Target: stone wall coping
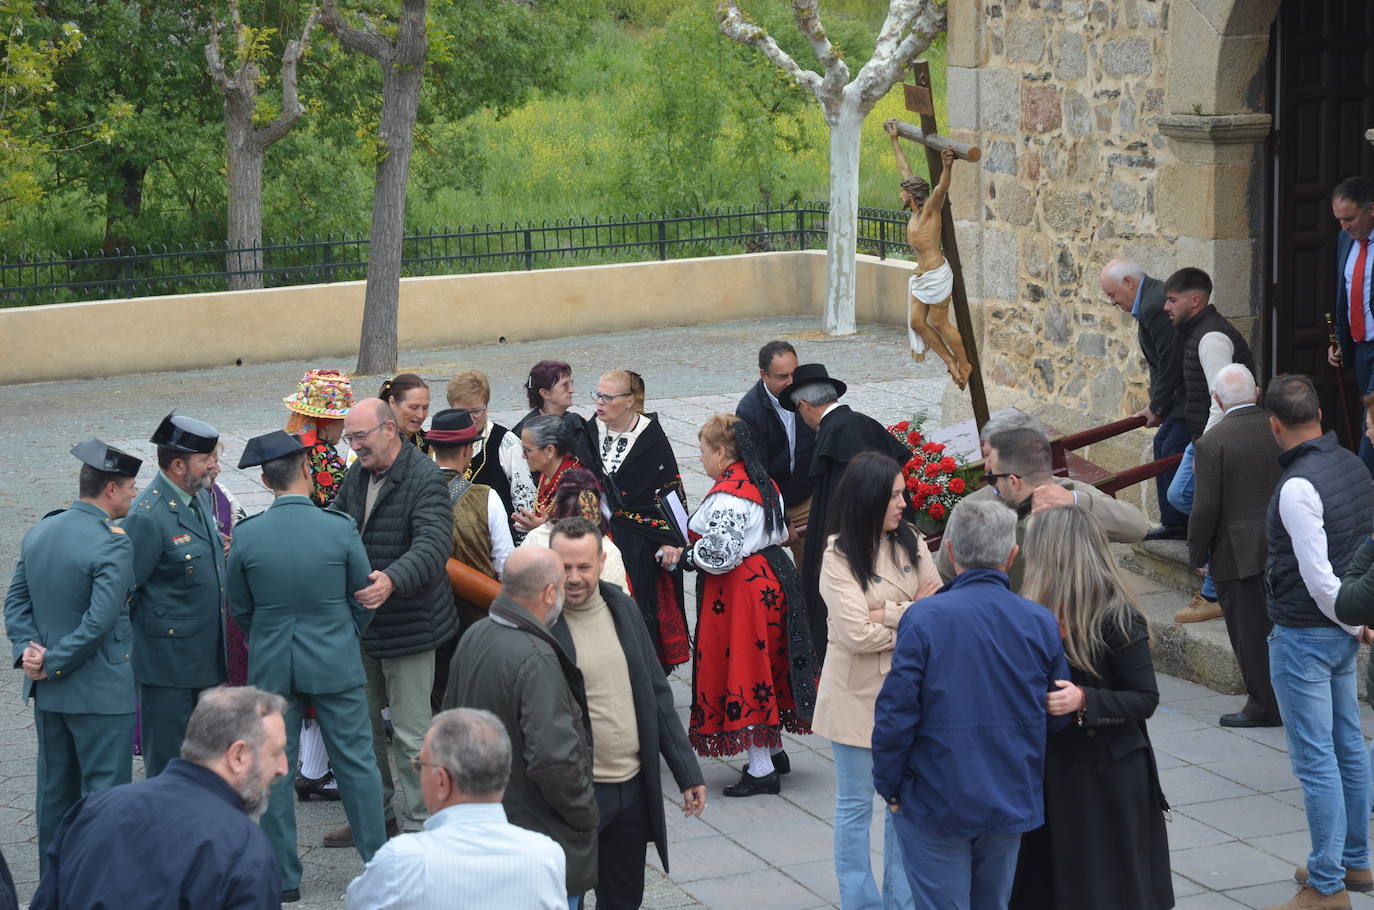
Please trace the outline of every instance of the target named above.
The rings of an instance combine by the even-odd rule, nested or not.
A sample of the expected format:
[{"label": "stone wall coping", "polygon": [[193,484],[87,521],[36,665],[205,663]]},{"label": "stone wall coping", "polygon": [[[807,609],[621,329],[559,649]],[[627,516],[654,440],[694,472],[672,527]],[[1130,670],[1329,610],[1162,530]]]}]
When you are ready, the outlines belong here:
[{"label": "stone wall coping", "polygon": [[1272,130],[1272,116],[1263,113],[1221,115],[1171,114],[1158,117],[1157,124],[1160,132],[1171,139],[1185,142],[1204,143],[1217,145],[1257,143],[1267,138]]}]

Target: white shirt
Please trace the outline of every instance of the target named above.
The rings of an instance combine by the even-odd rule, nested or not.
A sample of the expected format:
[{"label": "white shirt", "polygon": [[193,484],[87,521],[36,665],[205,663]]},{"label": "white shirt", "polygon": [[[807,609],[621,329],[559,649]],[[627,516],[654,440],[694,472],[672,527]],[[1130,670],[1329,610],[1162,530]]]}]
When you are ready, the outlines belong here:
[{"label": "white shirt", "polygon": [[646,415],[640,413],[631,429],[623,433],[613,431],[599,419],[595,419],[595,428],[604,472],[608,475],[614,474],[619,469],[641,435],[653,420]]},{"label": "white shirt", "polygon": [[492,490],[487,497],[487,520],[491,546],[491,555],[493,566],[499,578],[503,573],[506,560],[514,548],[509,523],[500,497]]},{"label": "white shirt", "polygon": [[[1374,339],[1374,316],[1371,312],[1370,303],[1371,275],[1374,271],[1374,231],[1371,231],[1368,237],[1371,241],[1368,245],[1360,299],[1364,303],[1365,319],[1365,341]],[[1354,241],[1346,259],[1344,270],[1344,279],[1348,302],[1354,299],[1351,290],[1354,267],[1360,251],[1361,243]]]},{"label": "white shirt", "polygon": [[766,534],[765,513],[763,507],[754,502],[726,493],[718,492],[708,496],[689,521],[689,528],[702,537],[691,546],[692,564],[702,571],[712,574],[724,574],[739,566],[744,559],[770,545],[781,544],[787,537],[786,527],[780,522],[771,535]]},{"label": "white shirt", "polygon": [[444,808],[426,820],[423,831],[393,838],[380,848],[359,876],[350,883],[346,894],[348,910],[452,910],[456,908],[518,908],[532,910],[567,910],[564,851],[550,837],[509,824],[501,803],[467,803]]},{"label": "white shirt", "polygon": [[787,438],[789,459],[789,471],[795,470],[796,435],[796,424],[797,416],[795,412],[789,411],[782,407],[779,400],[764,386],[765,392],[784,427]]},{"label": "white shirt", "polygon": [[1283,483],[1279,491],[1279,516],[1290,538],[1301,576],[1309,594],[1322,614],[1353,636],[1362,628],[1342,623],[1336,618],[1335,604],[1340,588],[1340,579],[1335,575],[1328,558],[1328,544],[1323,522],[1323,506],[1320,496],[1309,480],[1301,477],[1293,477]]},{"label": "white shirt", "polygon": [[[1210,390],[1219,371],[1233,362],[1234,354],[1234,344],[1228,336],[1221,332],[1209,332],[1199,341],[1198,356],[1205,375],[1207,387]],[[1204,428],[1204,432],[1216,424],[1224,414],[1215,398],[1211,398],[1208,420]]]}]

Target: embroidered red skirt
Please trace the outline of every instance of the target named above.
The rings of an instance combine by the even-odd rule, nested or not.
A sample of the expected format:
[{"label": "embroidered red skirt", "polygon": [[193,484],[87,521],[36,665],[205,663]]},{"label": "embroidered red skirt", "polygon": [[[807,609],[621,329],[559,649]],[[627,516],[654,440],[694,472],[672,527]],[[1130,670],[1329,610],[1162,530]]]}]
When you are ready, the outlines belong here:
[{"label": "embroidered red skirt", "polygon": [[786,620],[787,603],[781,586],[764,555],[755,552],[729,573],[716,575],[700,572],[697,579],[701,589],[693,667],[693,702],[690,715],[689,740],[701,756],[720,756],[740,753],[750,746],[781,746],[781,728],[801,735],[812,731],[798,716],[790,682]]}]

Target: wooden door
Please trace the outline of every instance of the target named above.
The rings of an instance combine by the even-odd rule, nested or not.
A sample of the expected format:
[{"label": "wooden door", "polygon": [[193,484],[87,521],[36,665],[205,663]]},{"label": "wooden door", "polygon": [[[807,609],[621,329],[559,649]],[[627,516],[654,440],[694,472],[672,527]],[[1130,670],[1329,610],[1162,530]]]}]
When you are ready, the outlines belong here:
[{"label": "wooden door", "polygon": [[[1350,445],[1342,417],[1336,371],[1327,364],[1325,314],[1335,309],[1337,225],[1330,211],[1330,191],[1342,178],[1360,174],[1374,178],[1374,147],[1364,136],[1374,123],[1374,3],[1339,0],[1285,0],[1273,28],[1270,100],[1274,121],[1272,186],[1265,233],[1270,252],[1266,264],[1271,284],[1265,323],[1268,373],[1293,372],[1312,375],[1317,381],[1327,426]],[[1352,369],[1346,369],[1344,380],[1353,436],[1359,436],[1360,407]]]}]

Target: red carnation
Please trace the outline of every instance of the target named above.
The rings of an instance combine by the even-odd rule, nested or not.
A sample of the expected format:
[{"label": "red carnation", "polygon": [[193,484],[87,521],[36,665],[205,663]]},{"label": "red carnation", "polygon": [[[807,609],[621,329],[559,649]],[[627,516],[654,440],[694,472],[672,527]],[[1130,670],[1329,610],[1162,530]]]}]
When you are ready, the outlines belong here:
[{"label": "red carnation", "polygon": [[966,490],[966,484],[963,478],[959,477],[954,477],[949,482],[949,491],[956,494],[963,494]]},{"label": "red carnation", "polygon": [[940,470],[938,463],[931,463],[926,465],[925,464],[924,473],[926,477],[933,477],[939,474]]},{"label": "red carnation", "polygon": [[905,420],[897,423],[894,427],[897,431],[905,432],[909,429],[910,425],[910,421]]},{"label": "red carnation", "polygon": [[939,463],[941,470],[947,473],[951,473],[957,469],[957,462],[951,457],[946,456],[941,459]]},{"label": "red carnation", "polygon": [[912,492],[916,491],[920,484],[916,477],[912,476],[908,476],[905,482],[907,489]]},{"label": "red carnation", "polygon": [[923,496],[917,496],[912,499],[911,506],[918,511],[924,508],[926,504],[926,498]]},{"label": "red carnation", "polygon": [[938,520],[944,518],[946,514],[946,509],[941,503],[935,502],[930,505],[928,511],[931,518]]},{"label": "red carnation", "polygon": [[908,444],[912,446],[918,446],[922,444],[923,438],[919,432],[913,431],[907,434],[906,439]]}]

